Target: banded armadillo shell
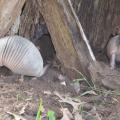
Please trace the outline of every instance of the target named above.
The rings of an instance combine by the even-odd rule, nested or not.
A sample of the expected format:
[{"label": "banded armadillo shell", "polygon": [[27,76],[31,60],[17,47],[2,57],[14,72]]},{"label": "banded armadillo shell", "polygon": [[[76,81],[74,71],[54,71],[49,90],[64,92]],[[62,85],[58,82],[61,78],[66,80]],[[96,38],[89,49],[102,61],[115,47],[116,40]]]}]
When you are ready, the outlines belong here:
[{"label": "banded armadillo shell", "polygon": [[1,38],[0,41],[0,66],[5,66],[15,73],[25,75],[31,76],[35,76],[40,77],[43,73],[43,60],[41,55],[39,51],[32,42],[31,42],[25,38],[24,38],[20,36],[6,36],[8,37]]}]

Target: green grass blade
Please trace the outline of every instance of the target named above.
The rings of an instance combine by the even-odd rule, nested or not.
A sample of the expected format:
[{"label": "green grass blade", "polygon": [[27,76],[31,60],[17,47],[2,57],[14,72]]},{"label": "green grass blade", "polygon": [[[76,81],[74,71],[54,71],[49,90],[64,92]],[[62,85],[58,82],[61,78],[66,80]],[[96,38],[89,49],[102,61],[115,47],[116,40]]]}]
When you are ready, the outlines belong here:
[{"label": "green grass blade", "polygon": [[39,102],[38,110],[37,113],[36,120],[40,120],[40,114],[43,108],[42,103],[42,99],[40,99]]},{"label": "green grass blade", "polygon": [[55,115],[54,111],[49,110],[47,113],[48,120],[55,120]]}]

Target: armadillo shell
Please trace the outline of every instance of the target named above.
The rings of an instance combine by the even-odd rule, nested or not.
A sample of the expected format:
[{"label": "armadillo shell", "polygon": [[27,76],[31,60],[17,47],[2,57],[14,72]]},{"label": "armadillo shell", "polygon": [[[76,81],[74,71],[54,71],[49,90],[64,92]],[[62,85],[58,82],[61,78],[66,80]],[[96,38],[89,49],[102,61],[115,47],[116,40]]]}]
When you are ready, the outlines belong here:
[{"label": "armadillo shell", "polygon": [[37,76],[37,77],[41,76],[41,75],[43,68],[43,60],[41,55],[39,51],[32,42],[31,42],[25,38],[18,36],[9,36],[0,39],[0,64],[1,66],[5,66],[15,73],[24,75],[33,76]]}]

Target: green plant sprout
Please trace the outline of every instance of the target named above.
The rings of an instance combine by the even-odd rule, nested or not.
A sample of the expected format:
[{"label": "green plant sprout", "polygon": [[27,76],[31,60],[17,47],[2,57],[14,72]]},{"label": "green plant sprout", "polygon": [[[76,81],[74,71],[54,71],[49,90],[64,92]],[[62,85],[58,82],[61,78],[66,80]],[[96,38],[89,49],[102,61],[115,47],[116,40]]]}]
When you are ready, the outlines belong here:
[{"label": "green plant sprout", "polygon": [[54,111],[49,110],[47,113],[48,120],[55,120],[55,115]]},{"label": "green plant sprout", "polygon": [[43,108],[42,103],[42,99],[40,99],[39,102],[39,104],[37,113],[36,120],[40,120],[41,117],[40,114],[42,112]]}]

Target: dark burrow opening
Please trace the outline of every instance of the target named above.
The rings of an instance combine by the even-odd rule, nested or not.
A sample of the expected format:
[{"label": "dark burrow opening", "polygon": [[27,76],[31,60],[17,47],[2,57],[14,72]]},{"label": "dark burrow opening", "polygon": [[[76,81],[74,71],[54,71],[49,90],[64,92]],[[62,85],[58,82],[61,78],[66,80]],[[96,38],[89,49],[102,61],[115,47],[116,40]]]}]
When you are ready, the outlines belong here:
[{"label": "dark burrow opening", "polygon": [[35,43],[35,44],[39,49],[44,61],[44,65],[45,64],[48,62],[53,60],[55,56],[56,53],[52,42],[51,38],[49,34],[45,34],[43,35],[39,38],[37,40]]},{"label": "dark burrow opening", "polygon": [[39,21],[38,24],[35,25],[35,28],[33,36],[31,40],[39,50],[43,58],[44,62],[44,64],[47,64],[47,62],[52,61],[54,58],[56,54],[56,52],[53,44],[52,41],[51,37],[46,24],[44,20],[45,19],[43,19]]}]

